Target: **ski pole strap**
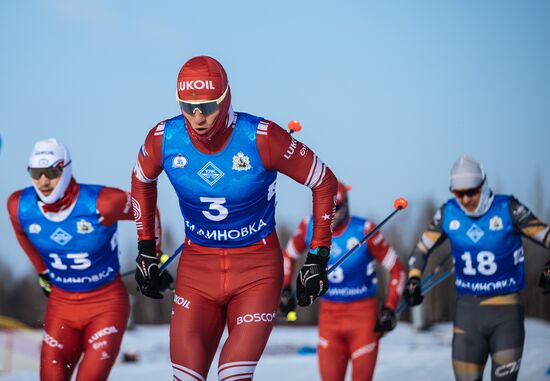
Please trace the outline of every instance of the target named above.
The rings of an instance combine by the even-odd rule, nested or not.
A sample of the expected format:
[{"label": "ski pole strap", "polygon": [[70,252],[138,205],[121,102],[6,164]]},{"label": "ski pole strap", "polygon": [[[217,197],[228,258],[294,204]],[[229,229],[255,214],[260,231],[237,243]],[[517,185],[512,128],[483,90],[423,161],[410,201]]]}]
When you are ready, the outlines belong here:
[{"label": "ski pole strap", "polygon": [[397,208],[381,222],[377,225],[367,234],[353,247],[349,251],[343,255],[328,269],[328,273],[330,273],[342,263],[346,259],[357,249],[365,242],[370,238],[389,220],[401,209]]}]

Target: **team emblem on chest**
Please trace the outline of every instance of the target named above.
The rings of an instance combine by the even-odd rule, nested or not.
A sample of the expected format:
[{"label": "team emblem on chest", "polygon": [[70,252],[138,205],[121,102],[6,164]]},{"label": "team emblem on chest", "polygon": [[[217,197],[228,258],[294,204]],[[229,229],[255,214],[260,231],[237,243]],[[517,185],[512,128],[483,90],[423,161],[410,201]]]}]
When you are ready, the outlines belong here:
[{"label": "team emblem on chest", "polygon": [[251,166],[249,157],[247,156],[242,152],[238,152],[237,155],[233,156],[233,164],[232,169],[238,171],[246,171],[252,169],[252,166]]},{"label": "team emblem on chest", "polygon": [[449,225],[449,229],[452,230],[458,230],[460,227],[460,222],[457,220],[452,220]]},{"label": "team emblem on chest", "polygon": [[72,238],[72,236],[61,228],[57,228],[54,232],[50,237],[52,240],[62,246],[66,245]]},{"label": "team emblem on chest", "polygon": [[467,234],[470,239],[474,242],[477,243],[482,237],[484,235],[484,231],[477,226],[476,224],[472,224],[472,226],[468,229]]},{"label": "team emblem on chest", "polygon": [[359,241],[356,237],[352,237],[348,239],[346,245],[347,250],[351,250],[354,247],[359,243]]},{"label": "team emblem on chest", "polygon": [[184,156],[181,154],[179,154],[173,158],[172,163],[172,168],[183,168],[187,165],[188,161],[188,159]]},{"label": "team emblem on chest", "polygon": [[93,225],[89,222],[83,219],[82,219],[77,222],[77,233],[82,234],[88,234],[93,232],[94,230]]},{"label": "team emblem on chest", "polygon": [[34,223],[29,226],[29,233],[32,234],[39,234],[42,229],[40,225],[35,223]]},{"label": "team emblem on chest", "polygon": [[504,229],[503,228],[503,224],[502,219],[498,216],[493,216],[495,217],[491,218],[489,225],[490,230],[492,231],[496,231]]},{"label": "team emblem on chest", "polygon": [[201,177],[201,178],[211,186],[212,186],[221,179],[224,175],[224,173],[210,161],[196,173]]}]

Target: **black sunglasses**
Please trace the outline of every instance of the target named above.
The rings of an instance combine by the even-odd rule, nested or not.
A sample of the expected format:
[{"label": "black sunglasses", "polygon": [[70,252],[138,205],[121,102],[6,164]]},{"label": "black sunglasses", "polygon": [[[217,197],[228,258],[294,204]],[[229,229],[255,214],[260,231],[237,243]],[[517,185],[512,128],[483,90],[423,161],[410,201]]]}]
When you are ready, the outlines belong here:
[{"label": "black sunglasses", "polygon": [[480,187],[464,190],[456,190],[452,191],[454,195],[458,198],[462,198],[465,196],[472,197],[478,194],[481,190],[481,186],[478,186]]},{"label": "black sunglasses", "polygon": [[68,163],[62,166],[54,166],[43,168],[34,168],[28,167],[27,169],[30,175],[34,180],[39,180],[43,173],[49,180],[55,179],[61,176],[63,169],[72,162],[70,160]]}]

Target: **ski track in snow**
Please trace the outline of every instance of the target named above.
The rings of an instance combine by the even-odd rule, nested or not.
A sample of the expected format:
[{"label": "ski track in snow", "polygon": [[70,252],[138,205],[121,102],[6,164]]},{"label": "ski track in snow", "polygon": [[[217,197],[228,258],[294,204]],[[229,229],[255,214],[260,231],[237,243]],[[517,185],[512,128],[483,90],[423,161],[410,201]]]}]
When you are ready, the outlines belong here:
[{"label": "ski track in snow", "polygon": [[[400,323],[394,332],[382,339],[374,379],[378,381],[413,380],[454,380],[451,365],[451,352],[452,324],[446,323],[433,325],[428,332],[416,332],[409,324]],[[276,326],[255,373],[255,380],[273,381],[277,380],[294,381],[319,380],[316,356],[312,354],[302,355],[297,353],[299,348],[316,346],[317,336],[316,327],[300,327]],[[139,363],[126,363],[117,362],[111,373],[110,380],[172,380],[171,365],[169,358],[168,326],[139,326],[135,329],[127,332],[123,340],[122,351],[136,350],[139,355]],[[546,374],[550,367],[549,347],[550,343],[550,323],[534,319],[526,319],[526,340],[519,380],[536,381],[550,380],[550,375]],[[27,358],[24,362],[28,370],[15,371],[10,374],[0,376],[0,381],[34,381],[38,379],[38,350],[32,350],[34,359]],[[217,380],[216,372],[219,351],[208,374],[208,380]],[[488,373],[490,367],[490,361],[486,367],[485,380],[491,379]],[[37,344],[38,336],[34,334],[34,339]],[[30,371],[29,363],[35,368]],[[348,367],[348,374],[346,380],[350,380]]]}]

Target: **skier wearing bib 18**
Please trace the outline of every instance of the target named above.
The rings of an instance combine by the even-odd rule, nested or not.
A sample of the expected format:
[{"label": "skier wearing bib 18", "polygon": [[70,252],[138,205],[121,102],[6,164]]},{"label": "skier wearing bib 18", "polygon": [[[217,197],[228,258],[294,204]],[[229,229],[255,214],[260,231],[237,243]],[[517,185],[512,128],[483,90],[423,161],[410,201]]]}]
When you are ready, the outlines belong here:
[{"label": "skier wearing bib 18", "polygon": [[[492,380],[508,381],[517,379],[523,350],[524,338],[524,312],[518,293],[524,286],[524,253],[520,236],[526,237],[546,248],[550,247],[549,227],[538,219],[531,211],[512,196],[494,194],[488,186],[486,176],[479,163],[469,156],[462,156],[452,166],[450,180],[450,189],[454,196],[437,211],[432,222],[409,259],[409,276],[403,296],[409,306],[420,304],[423,299],[420,287],[420,277],[430,253],[446,239],[450,240],[455,270],[457,297],[452,346],[453,368],[456,380],[461,381],[481,380],[487,359],[490,353],[492,361]],[[539,285],[548,293],[550,289],[550,262],[548,262],[540,277]]]},{"label": "skier wearing bib 18", "polygon": [[283,259],[275,229],[275,192],[276,176],[279,171],[312,189],[314,229],[307,262],[316,265],[316,271],[304,281],[299,295],[300,303],[307,305],[328,288],[326,267],[331,241],[330,225],[332,221],[337,182],[331,171],[310,149],[274,123],[261,117],[233,111],[231,107],[231,92],[225,71],[219,62],[210,57],[200,56],[191,59],[184,64],[179,73],[176,93],[181,112],[178,116],[161,122],[150,131],[138,154],[137,162],[132,175],[132,190],[139,240],[136,279],[143,294],[158,298],[158,259],[154,253],[155,239],[153,224],[158,176],[165,171],[178,197],[180,209],[185,221],[185,241],[178,268],[170,332],[170,349],[174,378],[178,380],[205,380],[226,323],[229,334],[221,352],[218,369],[218,380],[251,380],[273,326],[282,285]]},{"label": "skier wearing bib 18", "polygon": [[[77,380],[106,380],[117,357],[129,314],[129,304],[127,292],[119,276],[117,221],[133,219],[130,194],[115,188],[77,183],[72,175],[71,159],[66,146],[54,138],[36,142],[28,162],[28,171],[32,179],[33,186],[13,193],[8,200],[8,210],[17,239],[32,263],[39,277],[39,283],[45,294],[49,297],[46,314],[40,364],[40,380],[63,381],[70,379],[82,354],[82,359],[78,368]],[[168,287],[171,280],[167,272],[163,272],[160,289]],[[158,214],[155,213],[159,232]]]},{"label": "skier wearing bib 18", "polygon": [[[319,329],[318,360],[322,381],[343,381],[349,361],[352,365],[352,380],[372,380],[378,352],[379,338],[396,327],[396,317],[394,312],[402,291],[405,277],[404,269],[394,249],[387,244],[381,233],[379,231],[344,262],[332,271],[328,278],[329,290],[322,298],[319,315]],[[333,224],[333,239],[329,266],[349,250],[374,228],[375,224],[369,220],[351,215],[349,209],[348,188],[339,181],[335,217]],[[288,243],[285,252],[284,285],[280,306],[282,312],[287,314],[295,308],[291,284],[291,278],[294,272],[295,263],[305,250],[312,237],[312,225],[311,217],[306,217],[301,222],[295,234]],[[375,300],[377,282],[376,267],[378,261],[390,274],[386,301],[378,311],[376,298]]]}]

